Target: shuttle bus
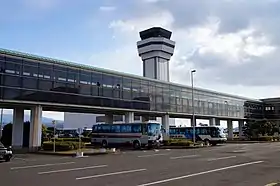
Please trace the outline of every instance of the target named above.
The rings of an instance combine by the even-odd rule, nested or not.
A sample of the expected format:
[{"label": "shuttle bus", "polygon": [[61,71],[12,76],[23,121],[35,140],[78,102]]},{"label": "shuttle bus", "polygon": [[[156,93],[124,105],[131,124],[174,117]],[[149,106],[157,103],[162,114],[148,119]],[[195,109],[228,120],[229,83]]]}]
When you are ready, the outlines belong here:
[{"label": "shuttle bus", "polygon": [[93,125],[92,134],[92,138],[91,140],[92,144],[98,144],[103,147],[107,147],[110,145],[132,145],[134,149],[139,149],[142,147],[147,147],[158,146],[161,142],[163,137],[161,131],[161,124],[154,122],[145,122],[141,123],[134,123],[112,124],[103,124]]},{"label": "shuttle bus", "polygon": [[[196,141],[204,141],[206,145],[210,144],[214,146],[220,143],[224,143],[227,140],[225,136],[219,127],[211,126],[197,126],[196,128],[195,126]],[[193,138],[193,127],[170,127],[170,131],[169,132],[171,140],[172,138],[187,139],[192,140]]]}]

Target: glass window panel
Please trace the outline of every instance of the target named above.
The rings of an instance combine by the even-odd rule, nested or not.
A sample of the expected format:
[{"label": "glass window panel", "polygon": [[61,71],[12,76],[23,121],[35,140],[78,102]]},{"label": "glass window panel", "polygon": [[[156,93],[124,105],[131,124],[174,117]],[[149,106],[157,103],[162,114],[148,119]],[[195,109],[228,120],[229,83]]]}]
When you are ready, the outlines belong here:
[{"label": "glass window panel", "polygon": [[25,65],[29,66],[38,66],[38,62],[37,61],[29,60],[25,60],[25,58],[22,62],[24,67]]},{"label": "glass window panel", "polygon": [[127,99],[131,100],[131,93],[132,95],[131,88],[131,79],[123,78],[123,87],[122,85],[123,93],[123,99]]},{"label": "glass window panel", "polygon": [[23,88],[32,89],[37,89],[38,87],[38,79],[36,78],[23,77],[22,80],[22,86]]},{"label": "glass window panel", "polygon": [[120,125],[111,125],[111,132],[115,133],[119,133],[120,131]]},{"label": "glass window panel", "polygon": [[11,62],[19,64],[22,64],[22,59],[17,57],[10,56],[6,56],[6,62]]},{"label": "glass window panel", "polygon": [[79,86],[80,90],[80,94],[87,95],[91,95],[91,85],[87,85],[81,84]]},{"label": "glass window panel", "polygon": [[23,65],[23,71],[22,75],[24,76],[28,76],[37,77],[38,75],[38,66],[31,66]]},{"label": "glass window panel", "polygon": [[39,80],[39,90],[43,90],[50,91],[53,87],[53,82],[52,81],[44,80]]},{"label": "glass window panel", "polygon": [[4,66],[5,71],[4,71],[5,73],[19,75],[21,71],[21,63],[18,63],[6,62],[5,67]]},{"label": "glass window panel", "polygon": [[67,75],[67,82],[73,83],[77,83],[77,82],[79,78],[79,70],[68,68]]},{"label": "glass window panel", "polygon": [[141,96],[143,97],[147,97],[149,94],[149,85],[148,81],[143,81],[142,79],[141,84]]},{"label": "glass window panel", "polygon": [[67,71],[63,71],[55,70],[54,72],[54,76],[56,80],[57,81],[61,81],[66,82],[67,78]]},{"label": "glass window panel", "polygon": [[21,87],[21,78],[19,76],[15,76],[5,75],[4,78],[4,86],[17,87]]},{"label": "glass window panel", "polygon": [[131,133],[132,132],[132,128],[131,125],[127,125],[123,124],[125,125],[120,125],[121,129],[120,128],[121,132],[122,133]]},{"label": "glass window panel", "polygon": [[21,90],[9,88],[4,88],[4,90],[3,99],[12,100],[19,100],[21,92],[19,91]]},{"label": "glass window panel", "polygon": [[132,127],[132,132],[135,133],[141,133],[141,124],[133,124]]},{"label": "glass window panel", "polygon": [[39,78],[48,79],[52,79],[52,69],[51,68],[47,68],[39,67],[39,77],[38,75]]},{"label": "glass window panel", "polygon": [[112,88],[113,87],[113,83],[114,81],[113,80],[114,78],[115,77],[107,74],[102,74],[102,86],[105,87]]}]

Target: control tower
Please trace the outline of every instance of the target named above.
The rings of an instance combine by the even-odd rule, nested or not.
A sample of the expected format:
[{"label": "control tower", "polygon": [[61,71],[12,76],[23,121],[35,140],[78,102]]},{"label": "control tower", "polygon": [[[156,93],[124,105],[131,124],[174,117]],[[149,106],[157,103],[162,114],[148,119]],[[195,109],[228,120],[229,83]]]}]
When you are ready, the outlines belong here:
[{"label": "control tower", "polygon": [[162,28],[158,27],[154,27],[140,32],[140,36],[141,40],[137,42],[137,46],[139,55],[142,59],[143,63],[143,76],[149,78],[161,80],[169,82],[169,61],[174,52],[175,45],[174,41],[170,40],[172,32]]}]

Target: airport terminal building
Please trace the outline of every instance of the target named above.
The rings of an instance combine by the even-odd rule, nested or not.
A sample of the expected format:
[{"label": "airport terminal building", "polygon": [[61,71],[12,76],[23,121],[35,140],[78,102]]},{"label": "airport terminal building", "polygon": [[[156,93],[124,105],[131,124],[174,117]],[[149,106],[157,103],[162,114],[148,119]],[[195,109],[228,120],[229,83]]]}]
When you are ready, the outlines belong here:
[{"label": "airport terminal building", "polygon": [[[257,100],[198,88],[194,88],[194,104],[192,104],[192,88],[189,86],[177,84],[169,82],[169,61],[174,52],[175,42],[170,40],[171,32],[161,28],[152,28],[139,33],[141,39],[137,44],[138,52],[143,62],[143,76],[138,76],[65,61],[18,52],[4,49],[0,49],[0,103],[2,108],[7,108],[14,109],[13,132],[13,138],[12,142],[14,147],[18,148],[22,148],[23,113],[25,109],[31,110],[31,121],[29,145],[30,149],[37,149],[41,144],[41,126],[42,110],[67,112],[101,114],[105,123],[113,123],[116,116],[120,114],[125,122],[132,122],[136,119],[144,121],[160,117],[163,125],[166,129],[170,124],[170,119],[177,118],[191,118],[193,107],[197,119],[209,119],[211,125],[219,125],[219,120],[227,120],[229,132],[229,138],[232,138],[232,121],[239,121],[239,127],[243,126],[244,122],[247,118],[254,118],[259,119],[267,117],[272,117],[275,119],[279,119],[278,113],[279,109],[279,99]],[[277,102],[276,106],[273,105]]]}]

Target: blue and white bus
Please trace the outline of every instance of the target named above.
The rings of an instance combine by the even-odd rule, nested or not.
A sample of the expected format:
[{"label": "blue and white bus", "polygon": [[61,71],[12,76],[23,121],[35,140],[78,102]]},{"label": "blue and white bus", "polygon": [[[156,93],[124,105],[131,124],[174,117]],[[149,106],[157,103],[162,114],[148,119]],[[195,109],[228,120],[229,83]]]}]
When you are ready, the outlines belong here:
[{"label": "blue and white bus", "polygon": [[[197,126],[196,128],[195,126],[196,141],[204,141],[206,145],[210,144],[214,146],[220,143],[222,143],[226,142],[227,139],[226,138],[223,134],[219,127],[211,126]],[[172,138],[187,139],[192,140],[193,138],[193,127],[170,127],[169,133],[171,140]]]},{"label": "blue and white bus", "polygon": [[142,147],[151,147],[156,145],[158,146],[162,140],[161,124],[152,122],[144,122],[142,123],[135,123],[113,124],[103,124],[93,125],[92,134],[92,141],[91,139],[92,144],[98,144],[103,147],[107,147],[110,145],[132,145],[134,149],[138,149]]}]

